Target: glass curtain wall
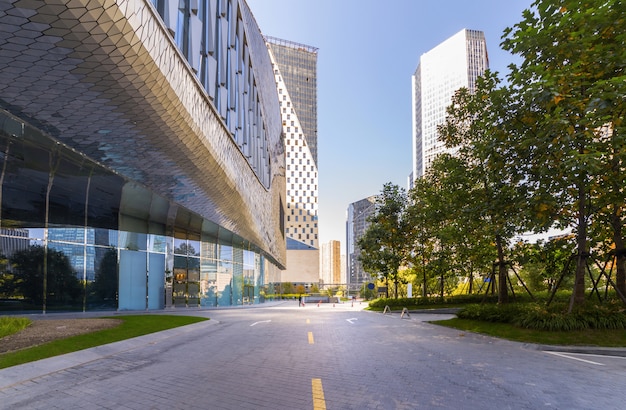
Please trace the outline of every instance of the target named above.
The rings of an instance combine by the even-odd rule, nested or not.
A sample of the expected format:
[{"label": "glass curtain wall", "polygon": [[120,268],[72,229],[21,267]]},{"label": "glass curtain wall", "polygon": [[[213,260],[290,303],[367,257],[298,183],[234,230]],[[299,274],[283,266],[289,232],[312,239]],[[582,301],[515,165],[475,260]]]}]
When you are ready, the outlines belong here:
[{"label": "glass curtain wall", "polygon": [[[268,261],[259,253],[249,249],[249,245],[231,233],[175,204],[153,194],[145,188],[126,180],[58,143],[39,130],[1,110],[0,112],[0,310],[138,310],[174,307],[207,307],[260,302],[267,286],[265,271]],[[274,275],[267,276],[268,280],[280,277],[276,269]]]}]

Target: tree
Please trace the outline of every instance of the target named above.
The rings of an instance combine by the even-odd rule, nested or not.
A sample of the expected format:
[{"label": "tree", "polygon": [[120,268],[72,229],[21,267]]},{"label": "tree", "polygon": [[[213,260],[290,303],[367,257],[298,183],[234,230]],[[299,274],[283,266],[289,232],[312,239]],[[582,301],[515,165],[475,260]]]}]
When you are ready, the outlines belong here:
[{"label": "tree", "polygon": [[[469,225],[481,244],[486,239],[495,245],[498,274],[498,303],[508,303],[508,262],[506,257],[508,242],[521,228],[522,222],[521,213],[524,194],[521,183],[524,177],[518,168],[510,167],[507,160],[512,157],[508,131],[510,118],[509,110],[508,89],[499,87],[500,81],[496,73],[487,72],[476,80],[476,90],[472,92],[466,88],[462,88],[456,92],[448,109],[445,123],[438,127],[439,135],[447,147],[456,149],[457,168],[463,172],[457,178],[464,178],[462,197],[458,198],[455,205],[461,209],[465,219],[469,221],[478,221],[482,227]],[[450,169],[449,175],[455,175]]]},{"label": "tree", "polygon": [[376,210],[368,219],[369,225],[362,237],[356,243],[361,249],[360,260],[365,271],[383,278],[388,286],[390,280],[395,286],[395,297],[398,297],[397,289],[399,281],[398,270],[404,260],[406,248],[405,244],[406,226],[404,215],[404,211],[406,204],[406,194],[404,189],[390,183],[386,183],[377,199]]},{"label": "tree", "polygon": [[369,289],[368,285],[369,284],[365,283],[361,285],[361,288],[359,292],[360,293],[360,297],[366,300],[371,300],[375,298],[376,296],[376,291],[373,289]]},{"label": "tree", "polygon": [[281,286],[282,288],[282,294],[293,294],[294,292],[294,285],[290,282],[283,282]]},{"label": "tree", "polygon": [[14,294],[15,290],[15,280],[13,275],[9,269],[9,259],[4,256],[5,255],[0,254],[0,297],[6,298],[10,297]]},{"label": "tree", "polygon": [[118,285],[118,272],[117,267],[118,263],[117,256],[117,252],[113,249],[107,249],[101,260],[95,275],[95,280],[92,286],[93,290],[100,301],[105,301],[113,305],[117,299]]},{"label": "tree", "polygon": [[[574,244],[571,236],[562,236],[546,241],[541,240],[534,243],[520,242],[516,243],[513,250],[513,258],[517,266],[521,267],[521,274],[527,281],[527,283],[531,289],[539,291],[547,291],[552,292],[559,281],[568,280],[564,273],[573,266],[570,262],[573,252]],[[568,282],[573,284],[573,280]]]},{"label": "tree", "polygon": [[[532,190],[535,208],[539,214],[548,215],[561,227],[574,226],[577,242],[577,259],[574,290],[569,310],[576,304],[584,303],[585,275],[591,246],[589,242],[589,223],[602,207],[620,219],[621,230],[621,211],[624,207],[623,186],[610,192],[601,187],[603,178],[619,175],[617,186],[623,179],[623,153],[617,160],[619,164],[614,172],[616,152],[623,152],[624,141],[622,123],[624,87],[624,7],[621,0],[536,0],[530,10],[524,10],[522,22],[505,30],[503,48],[521,56],[523,60],[519,66],[512,64],[509,78],[514,96],[518,102],[519,132],[511,138],[511,144],[518,149],[517,161],[511,165],[527,168],[527,184]],[[602,126],[608,124],[615,132],[608,137]]]},{"label": "tree", "polygon": [[26,298],[32,300],[35,305],[43,305],[44,297],[44,281],[47,282],[46,300],[50,303],[65,303],[78,300],[82,287],[71,264],[69,259],[63,252],[48,248],[44,269],[44,247],[36,245],[32,245],[27,249],[15,252],[11,259],[14,275],[14,285],[17,291]]},{"label": "tree", "polygon": [[197,252],[193,246],[189,244],[185,243],[181,243],[179,247],[174,248],[174,253],[179,255],[196,256],[197,256]]}]

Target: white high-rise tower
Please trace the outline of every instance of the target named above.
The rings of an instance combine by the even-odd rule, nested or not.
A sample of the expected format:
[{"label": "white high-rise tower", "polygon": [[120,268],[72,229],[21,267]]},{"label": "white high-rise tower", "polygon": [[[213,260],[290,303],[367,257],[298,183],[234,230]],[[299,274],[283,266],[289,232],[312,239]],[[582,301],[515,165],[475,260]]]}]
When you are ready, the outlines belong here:
[{"label": "white high-rise tower", "polygon": [[487,48],[484,33],[480,31],[464,29],[421,56],[419,64],[412,78],[413,152],[413,168],[411,181],[422,176],[430,165],[434,157],[445,150],[443,143],[438,139],[437,126],[445,122],[446,108],[450,105],[452,97],[457,90],[463,87],[468,88],[472,93],[475,89],[475,83],[478,76],[482,75],[489,66]]}]

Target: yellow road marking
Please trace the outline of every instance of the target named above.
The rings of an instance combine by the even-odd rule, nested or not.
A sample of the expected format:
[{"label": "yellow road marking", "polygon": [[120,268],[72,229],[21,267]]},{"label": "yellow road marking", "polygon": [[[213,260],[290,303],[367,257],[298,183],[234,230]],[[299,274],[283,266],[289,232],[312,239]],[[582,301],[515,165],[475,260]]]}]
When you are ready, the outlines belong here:
[{"label": "yellow road marking", "polygon": [[313,332],[312,334],[312,332],[308,332],[308,338],[309,344],[314,344]]},{"label": "yellow road marking", "polygon": [[326,410],[326,407],[322,383],[321,379],[315,377],[312,381],[312,387],[313,409],[316,410]]},{"label": "yellow road marking", "polygon": [[306,319],[306,323],[309,324],[310,323],[310,319]]}]

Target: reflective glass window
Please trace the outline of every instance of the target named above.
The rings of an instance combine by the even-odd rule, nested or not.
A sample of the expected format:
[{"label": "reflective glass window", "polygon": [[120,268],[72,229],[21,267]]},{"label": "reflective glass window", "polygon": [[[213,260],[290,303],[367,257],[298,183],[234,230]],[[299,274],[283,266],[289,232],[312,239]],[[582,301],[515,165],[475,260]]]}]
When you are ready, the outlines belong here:
[{"label": "reflective glass window", "polygon": [[48,185],[50,156],[45,149],[29,145],[22,141],[14,141],[9,145],[8,138],[0,138],[0,149],[3,153],[1,164],[4,168],[3,173],[2,222],[5,227],[10,220],[11,227],[19,226],[28,227],[43,227],[45,222],[45,207],[46,199],[45,195]]},{"label": "reflective glass window", "polygon": [[87,306],[95,309],[110,308],[117,308],[118,282],[118,261],[116,249],[108,248],[94,247],[94,263],[95,277],[93,282],[89,284]]},{"label": "reflective glass window", "polygon": [[85,222],[85,208],[88,179],[91,170],[73,162],[80,159],[55,153],[51,158],[54,169],[51,181],[52,182],[49,197],[49,223],[69,225],[84,226]]},{"label": "reflective glass window", "polygon": [[150,234],[147,239],[148,239],[148,251],[156,253],[166,253],[166,237],[162,235],[158,235]]},{"label": "reflective glass window", "polygon": [[119,248],[130,250],[134,250],[147,251],[147,234],[135,232],[119,231]]}]

